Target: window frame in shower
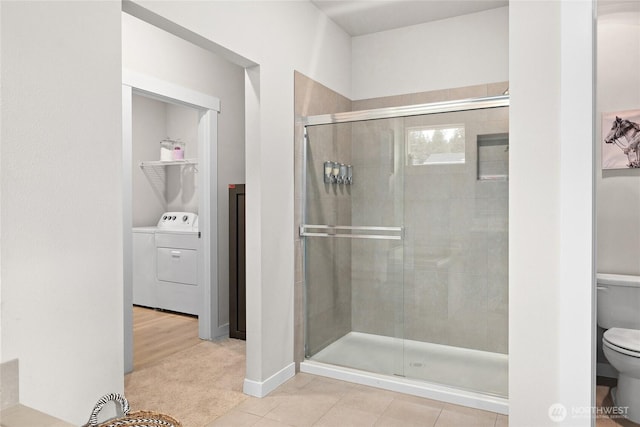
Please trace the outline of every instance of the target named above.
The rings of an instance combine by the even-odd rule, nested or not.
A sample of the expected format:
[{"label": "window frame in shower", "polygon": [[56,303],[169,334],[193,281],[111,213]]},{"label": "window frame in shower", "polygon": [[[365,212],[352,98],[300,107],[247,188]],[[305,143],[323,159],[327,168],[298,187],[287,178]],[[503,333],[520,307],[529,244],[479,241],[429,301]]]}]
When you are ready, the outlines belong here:
[{"label": "window frame in shower", "polygon": [[[405,128],[405,157],[404,162],[406,167],[424,167],[444,165],[462,165],[466,164],[466,141],[465,139],[466,127],[464,123],[456,123],[452,124],[414,126]],[[463,131],[460,138],[462,141],[462,151],[437,151],[427,155],[422,162],[418,162],[412,161],[412,156],[415,152],[411,139],[411,133],[419,133],[432,132],[434,136],[436,131],[442,132],[449,130]],[[426,145],[433,143],[433,135],[429,141],[425,141]],[[437,160],[438,155],[444,155],[445,160]],[[447,146],[451,143],[450,139],[446,141]],[[433,160],[430,156],[434,156]]]}]

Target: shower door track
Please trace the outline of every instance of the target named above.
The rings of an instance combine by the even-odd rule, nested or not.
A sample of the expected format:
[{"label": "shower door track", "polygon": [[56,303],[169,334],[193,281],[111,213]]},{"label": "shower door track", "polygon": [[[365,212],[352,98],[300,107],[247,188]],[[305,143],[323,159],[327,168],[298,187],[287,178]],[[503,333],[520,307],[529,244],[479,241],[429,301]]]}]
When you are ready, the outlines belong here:
[{"label": "shower door track", "polygon": [[393,107],[347,112],[301,117],[299,122],[304,126],[310,126],[371,120],[433,114],[474,110],[504,107],[508,107],[510,103],[509,99],[509,95],[500,95],[498,96],[484,97],[442,102]]}]

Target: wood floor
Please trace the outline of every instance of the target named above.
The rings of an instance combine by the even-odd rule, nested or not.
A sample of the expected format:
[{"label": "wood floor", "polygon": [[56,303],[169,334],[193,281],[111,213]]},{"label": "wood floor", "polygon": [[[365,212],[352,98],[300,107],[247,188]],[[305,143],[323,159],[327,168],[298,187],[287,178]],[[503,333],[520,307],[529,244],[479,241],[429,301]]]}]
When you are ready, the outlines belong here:
[{"label": "wood floor", "polygon": [[147,367],[154,364],[170,355],[195,345],[201,342],[198,336],[198,317],[133,306],[133,323],[134,371]]}]

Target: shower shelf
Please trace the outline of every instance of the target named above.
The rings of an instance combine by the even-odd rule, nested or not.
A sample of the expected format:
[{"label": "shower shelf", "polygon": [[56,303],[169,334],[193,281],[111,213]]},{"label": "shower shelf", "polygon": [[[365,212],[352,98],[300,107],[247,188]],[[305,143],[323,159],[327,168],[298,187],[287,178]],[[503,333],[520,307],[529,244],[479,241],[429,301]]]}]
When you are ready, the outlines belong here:
[{"label": "shower shelf", "polygon": [[508,181],[509,155],[509,133],[498,133],[494,134],[477,135],[477,177],[478,181]]}]

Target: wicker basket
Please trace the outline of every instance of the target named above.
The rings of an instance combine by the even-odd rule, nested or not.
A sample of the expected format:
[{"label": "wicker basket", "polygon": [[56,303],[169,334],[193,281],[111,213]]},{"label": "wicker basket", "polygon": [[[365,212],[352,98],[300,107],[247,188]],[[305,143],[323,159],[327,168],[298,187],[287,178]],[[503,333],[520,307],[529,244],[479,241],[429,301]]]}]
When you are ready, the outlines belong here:
[{"label": "wicker basket", "polygon": [[[104,396],[98,400],[92,412],[88,422],[82,427],[182,427],[181,423],[170,416],[149,411],[141,411],[129,412],[129,404],[125,397],[117,393],[113,393]],[[102,408],[110,401],[114,401],[120,404],[123,413],[122,417],[112,419],[98,424],[98,415]]]}]

